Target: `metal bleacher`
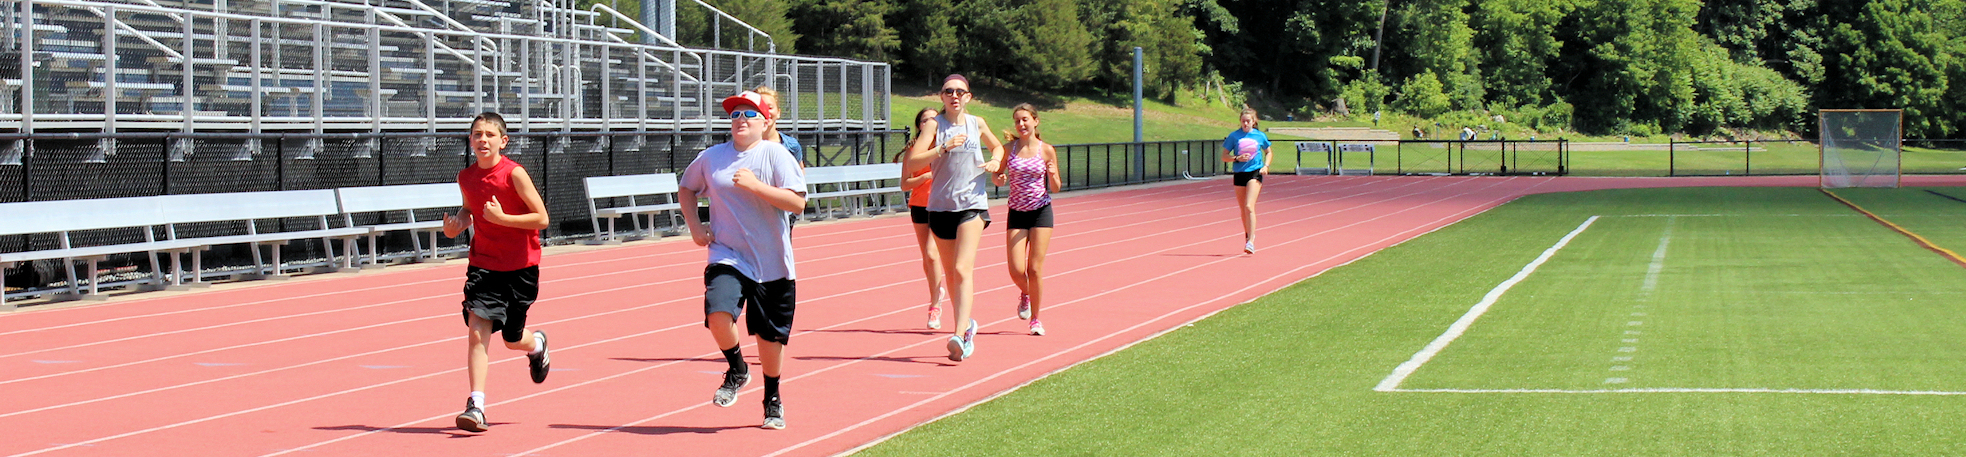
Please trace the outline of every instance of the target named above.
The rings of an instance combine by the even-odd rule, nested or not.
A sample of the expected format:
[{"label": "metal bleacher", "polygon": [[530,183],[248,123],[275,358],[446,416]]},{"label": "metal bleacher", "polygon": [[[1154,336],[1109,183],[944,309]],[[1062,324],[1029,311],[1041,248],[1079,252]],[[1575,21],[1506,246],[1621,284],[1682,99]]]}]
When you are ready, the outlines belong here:
[{"label": "metal bleacher", "polygon": [[295,133],[459,131],[477,111],[504,113],[515,131],[708,131],[718,126],[716,99],[752,87],[771,84],[781,92],[786,129],[868,131],[886,129],[889,68],[885,63],[777,54],[767,35],[765,51],[684,46],[664,38],[607,5],[563,0],[114,0],[80,1],[6,0],[0,8],[0,133],[72,132]]}]

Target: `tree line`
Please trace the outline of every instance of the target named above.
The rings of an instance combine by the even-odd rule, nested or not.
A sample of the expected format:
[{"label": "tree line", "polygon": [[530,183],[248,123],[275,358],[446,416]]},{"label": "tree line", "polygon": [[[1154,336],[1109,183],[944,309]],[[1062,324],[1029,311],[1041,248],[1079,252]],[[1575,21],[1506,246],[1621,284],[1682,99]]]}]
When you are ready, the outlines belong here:
[{"label": "tree line", "polygon": [[[1505,115],[1509,121],[1545,131],[1572,130],[1602,134],[1710,133],[1745,130],[1814,131],[1814,110],[1834,108],[1903,108],[1906,138],[1958,138],[1966,115],[1966,0],[933,0],[704,0],[777,36],[780,52],[841,56],[892,62],[898,80],[923,80],[958,71],[1008,87],[1037,92],[1124,93],[1131,91],[1131,48],[1144,48],[1148,96],[1173,101],[1181,91],[1239,92],[1306,111],[1346,109],[1352,112],[1399,111],[1427,118]],[[679,9],[679,29],[688,20]]]}]

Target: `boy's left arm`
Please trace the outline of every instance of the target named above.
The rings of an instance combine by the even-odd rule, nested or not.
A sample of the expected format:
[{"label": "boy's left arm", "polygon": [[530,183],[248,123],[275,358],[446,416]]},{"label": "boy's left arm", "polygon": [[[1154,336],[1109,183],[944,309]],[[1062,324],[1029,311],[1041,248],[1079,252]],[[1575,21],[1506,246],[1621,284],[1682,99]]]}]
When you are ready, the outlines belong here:
[{"label": "boy's left arm", "polygon": [[525,168],[518,168],[513,170],[511,177],[513,187],[520,195],[523,204],[533,212],[522,215],[513,215],[505,213],[502,209],[503,203],[493,198],[486,203],[481,215],[488,221],[503,226],[529,230],[544,230],[551,224],[543,201]]},{"label": "boy's left arm", "polygon": [[757,178],[756,174],[751,169],[740,169],[734,174],[733,184],[760,197],[777,209],[795,213],[803,212],[806,203],[805,192],[801,190],[805,187],[802,168],[787,154],[770,164],[774,169],[774,183],[767,183]]}]

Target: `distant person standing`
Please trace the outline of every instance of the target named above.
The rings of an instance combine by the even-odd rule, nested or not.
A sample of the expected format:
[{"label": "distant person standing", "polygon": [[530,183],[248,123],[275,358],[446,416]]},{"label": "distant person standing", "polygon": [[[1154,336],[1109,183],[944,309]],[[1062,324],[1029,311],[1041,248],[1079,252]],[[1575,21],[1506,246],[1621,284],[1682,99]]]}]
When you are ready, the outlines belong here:
[{"label": "distant person standing", "polygon": [[1271,143],[1266,134],[1258,129],[1259,121],[1257,111],[1245,107],[1240,116],[1240,128],[1231,132],[1224,140],[1222,160],[1233,164],[1233,183],[1245,233],[1245,254],[1255,253],[1256,204],[1271,157]]},{"label": "distant person standing", "polygon": [[550,225],[545,205],[525,168],[501,154],[509,140],[504,120],[497,113],[485,112],[473,120],[468,142],[476,161],[459,172],[456,178],[465,203],[457,215],[444,215],[444,236],[456,238],[469,228],[473,234],[464,287],[463,317],[468,327],[467,370],[471,392],[464,412],[455,418],[457,428],[474,432],[488,431],[489,423],[484,413],[489,360],[488,343],[494,333],[499,333],[507,348],[526,352],[532,382],[543,383],[551,369],[545,332],[526,329],[528,313],[538,294],[541,249],[539,231]]},{"label": "distant person standing", "polygon": [[[723,99],[722,106],[731,120],[730,141],[703,150],[681,175],[678,195],[685,221],[697,246],[708,246],[708,264],[704,273],[704,323],[729,367],[712,403],[723,408],[734,404],[739,391],[751,377],[742,353],[736,320],[744,316],[748,331],[757,338],[759,356],[764,377],[764,429],[784,429],[786,425],[779,387],[786,349],[794,319],[796,297],[795,270],[788,215],[805,207],[805,179],[797,161],[780,144],[762,140],[770,120],[760,109],[766,105],[761,94],[746,92]],[[710,215],[717,222],[706,228],[696,213],[698,195],[708,198]]]},{"label": "distant person standing", "polygon": [[1038,130],[1039,120],[1035,107],[1026,103],[1015,106],[1012,111],[1016,129],[1014,135],[1008,135],[1010,143],[994,180],[996,185],[1008,187],[1009,212],[1006,233],[1007,266],[1013,282],[1021,291],[1017,313],[1020,318],[1028,320],[1030,334],[1041,336],[1046,332],[1040,320],[1044,286],[1043,270],[1054,223],[1051,195],[1063,186],[1055,147],[1041,140]]}]

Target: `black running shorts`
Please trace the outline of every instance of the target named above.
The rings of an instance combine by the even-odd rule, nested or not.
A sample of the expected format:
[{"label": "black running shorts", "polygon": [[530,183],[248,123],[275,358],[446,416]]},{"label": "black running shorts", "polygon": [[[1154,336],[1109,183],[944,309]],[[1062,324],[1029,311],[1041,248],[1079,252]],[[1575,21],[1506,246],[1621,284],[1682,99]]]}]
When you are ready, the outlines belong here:
[{"label": "black running shorts", "polygon": [[539,266],[532,266],[512,271],[496,271],[475,267],[468,267],[464,289],[463,316],[468,326],[472,314],[492,322],[492,331],[501,333],[505,342],[514,343],[523,340],[528,312],[538,293]]},{"label": "black running shorts", "polygon": [[705,269],[705,325],[708,326],[708,316],[715,313],[727,313],[734,319],[744,317],[748,332],[765,341],[788,344],[795,310],[796,293],[795,280],[785,279],[758,283],[746,277],[734,267],[723,264],[711,264]]}]

